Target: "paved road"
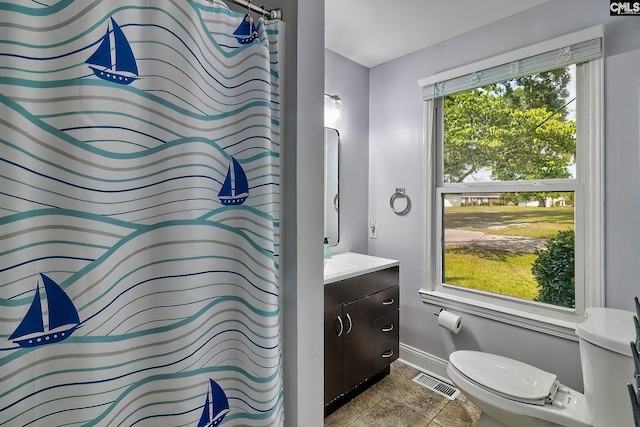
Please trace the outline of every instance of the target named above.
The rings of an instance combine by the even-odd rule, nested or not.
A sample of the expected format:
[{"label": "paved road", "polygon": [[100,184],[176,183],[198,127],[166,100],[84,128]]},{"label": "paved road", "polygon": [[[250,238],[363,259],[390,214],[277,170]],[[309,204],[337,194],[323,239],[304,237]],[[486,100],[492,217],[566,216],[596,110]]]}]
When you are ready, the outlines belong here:
[{"label": "paved road", "polygon": [[446,244],[460,247],[471,247],[479,249],[492,250],[521,253],[535,253],[536,249],[545,249],[546,239],[517,236],[492,235],[477,231],[473,231],[461,229],[445,229],[445,240]]}]

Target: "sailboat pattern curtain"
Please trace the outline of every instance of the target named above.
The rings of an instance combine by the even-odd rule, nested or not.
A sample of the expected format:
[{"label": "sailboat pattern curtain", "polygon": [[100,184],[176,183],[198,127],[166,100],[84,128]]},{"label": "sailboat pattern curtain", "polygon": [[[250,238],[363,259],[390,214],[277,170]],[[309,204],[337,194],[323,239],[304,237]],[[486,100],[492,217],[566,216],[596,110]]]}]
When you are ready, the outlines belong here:
[{"label": "sailboat pattern curtain", "polygon": [[278,56],[279,23],[228,10],[226,4],[201,0],[0,0],[0,426],[283,426],[283,405],[278,270],[280,150]]}]

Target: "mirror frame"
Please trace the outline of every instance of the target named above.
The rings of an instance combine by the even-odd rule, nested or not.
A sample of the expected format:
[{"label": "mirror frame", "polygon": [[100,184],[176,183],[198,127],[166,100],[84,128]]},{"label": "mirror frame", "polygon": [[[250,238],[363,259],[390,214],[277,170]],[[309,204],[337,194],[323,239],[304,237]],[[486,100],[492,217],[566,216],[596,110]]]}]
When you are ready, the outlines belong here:
[{"label": "mirror frame", "polygon": [[[340,152],[341,138],[338,130],[334,128],[326,127],[324,129],[324,193],[324,237],[329,238],[329,246],[336,246],[340,240]],[[335,150],[332,144],[335,140]]]}]

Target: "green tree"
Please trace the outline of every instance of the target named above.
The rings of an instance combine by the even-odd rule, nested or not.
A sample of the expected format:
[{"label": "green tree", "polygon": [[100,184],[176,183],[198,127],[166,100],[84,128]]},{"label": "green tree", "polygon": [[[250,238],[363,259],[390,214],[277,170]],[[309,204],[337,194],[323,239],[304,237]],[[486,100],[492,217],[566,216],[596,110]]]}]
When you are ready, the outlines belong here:
[{"label": "green tree", "polygon": [[521,180],[563,178],[571,176],[568,168],[575,152],[575,121],[566,119],[559,109],[565,104],[567,82],[563,73],[552,73],[548,75],[541,74],[508,82],[465,91],[447,96],[444,102],[444,116],[445,122],[444,135],[445,147],[444,154],[444,182],[461,182],[469,176],[481,170],[489,170],[493,180]]},{"label": "green tree", "polygon": [[444,177],[446,182],[461,182],[468,176],[490,165],[496,147],[499,143],[496,135],[507,121],[510,110],[502,103],[500,98],[487,90],[475,89],[446,96],[444,104],[444,117],[446,125],[444,135],[445,140],[444,163]]},{"label": "green tree", "polygon": [[557,112],[562,119],[566,119],[566,110],[562,108],[566,103],[569,93],[567,87],[571,77],[567,67],[563,67],[557,69],[518,78],[505,82],[501,85],[504,92],[505,98],[513,108],[523,110],[531,108],[539,108],[544,107],[551,111]]}]

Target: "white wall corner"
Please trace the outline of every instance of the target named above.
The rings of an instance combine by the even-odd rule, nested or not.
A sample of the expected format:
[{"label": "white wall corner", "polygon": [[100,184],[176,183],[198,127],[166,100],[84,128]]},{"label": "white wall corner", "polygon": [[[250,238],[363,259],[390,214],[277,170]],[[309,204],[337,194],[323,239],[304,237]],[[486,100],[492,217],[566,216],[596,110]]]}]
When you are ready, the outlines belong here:
[{"label": "white wall corner", "polygon": [[400,361],[430,375],[450,384],[453,384],[448,377],[446,370],[448,363],[448,361],[439,357],[426,352],[406,344],[400,342]]}]

